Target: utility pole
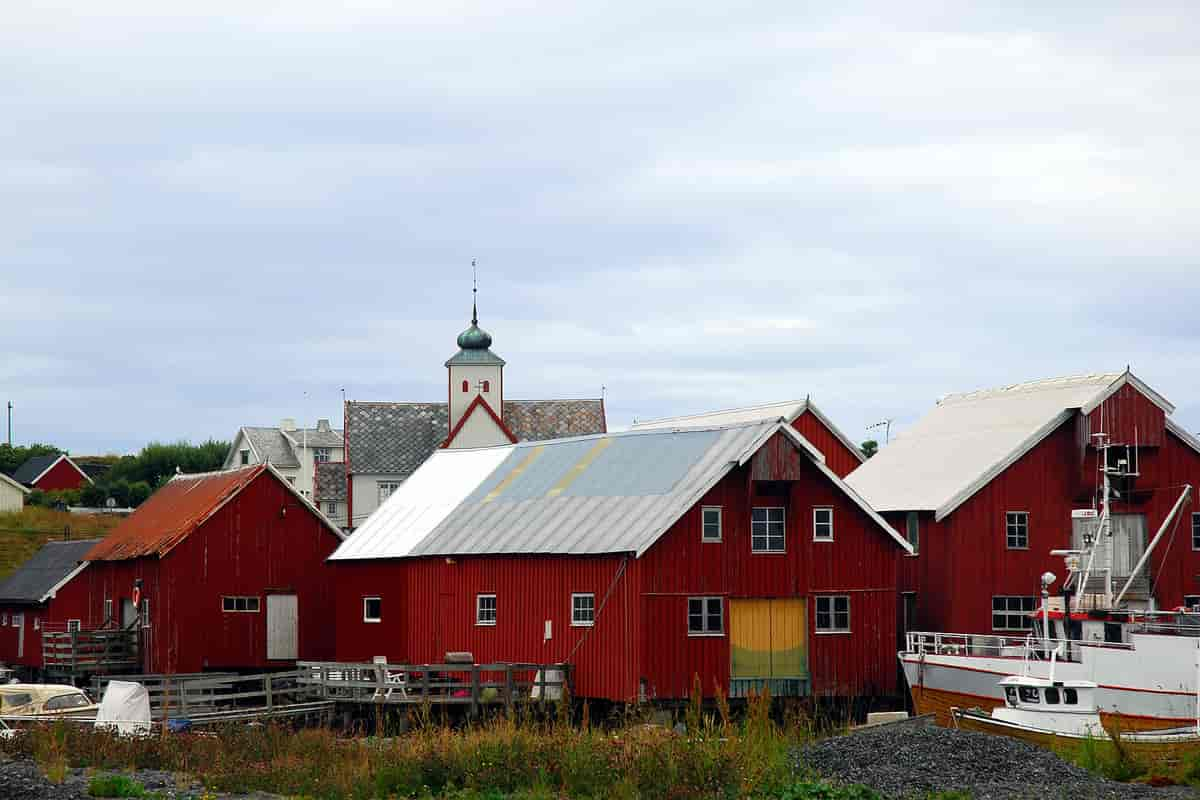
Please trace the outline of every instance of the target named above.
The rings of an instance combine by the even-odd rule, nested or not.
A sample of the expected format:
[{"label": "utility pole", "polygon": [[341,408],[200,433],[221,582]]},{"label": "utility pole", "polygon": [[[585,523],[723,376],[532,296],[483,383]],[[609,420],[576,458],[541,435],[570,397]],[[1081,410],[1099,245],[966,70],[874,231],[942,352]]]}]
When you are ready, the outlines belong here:
[{"label": "utility pole", "polygon": [[12,448],[12,414],[13,404],[11,400],[7,402],[8,421],[7,436],[7,442],[9,447]]}]

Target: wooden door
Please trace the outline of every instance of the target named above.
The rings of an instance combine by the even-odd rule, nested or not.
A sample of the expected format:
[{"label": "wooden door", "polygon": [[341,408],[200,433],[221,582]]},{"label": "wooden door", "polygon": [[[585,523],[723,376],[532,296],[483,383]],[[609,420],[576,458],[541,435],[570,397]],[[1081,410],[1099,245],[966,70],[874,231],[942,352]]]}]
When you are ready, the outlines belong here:
[{"label": "wooden door", "polygon": [[730,607],[731,668],[731,696],[745,696],[751,690],[760,691],[768,685],[775,696],[794,696],[808,694],[806,605],[804,598],[769,598],[763,599],[731,600]]},{"label": "wooden door", "polygon": [[267,660],[293,660],[298,658],[298,600],[295,594],[273,594],[267,596]]}]

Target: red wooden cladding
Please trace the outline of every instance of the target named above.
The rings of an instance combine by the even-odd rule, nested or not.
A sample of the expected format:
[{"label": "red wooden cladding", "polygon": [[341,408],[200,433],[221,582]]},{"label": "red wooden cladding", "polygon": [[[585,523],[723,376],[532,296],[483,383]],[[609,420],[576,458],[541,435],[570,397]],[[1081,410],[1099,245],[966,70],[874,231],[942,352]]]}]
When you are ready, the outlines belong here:
[{"label": "red wooden cladding", "polygon": [[825,456],[827,465],[834,473],[843,478],[863,463],[856,453],[849,448],[815,415],[810,411],[805,411],[793,421],[792,426],[815,446]]},{"label": "red wooden cladding", "polygon": [[[426,558],[332,563],[337,589],[337,659],[364,660],[380,655],[399,662],[433,663],[452,651],[469,651],[477,661],[569,661],[576,665],[576,690],[580,695],[622,701],[634,700],[641,688],[656,699],[688,697],[695,674],[700,676],[707,696],[718,686],[729,691],[730,649],[728,636],[688,636],[687,597],[709,595],[723,597],[727,630],[730,598],[793,597],[813,598],[817,593],[852,594],[853,631],[849,634],[815,635],[813,615],[809,614],[809,649],[813,691],[839,694],[888,693],[896,691],[896,584],[898,545],[781,435],[765,445],[761,461],[734,470],[679,519],[640,559],[622,555],[587,557],[542,556]],[[755,505],[786,507],[785,553],[751,553],[750,510]],[[593,593],[598,616],[593,628],[571,627],[571,594]],[[723,529],[720,543],[701,542],[701,508],[721,506]],[[813,508],[833,509],[834,541],[813,542]],[[476,625],[476,594],[497,596],[496,625]],[[363,598],[380,597],[382,609],[380,622],[363,621]],[[750,478],[756,468],[773,481],[788,475],[788,483],[760,482]]]},{"label": "red wooden cladding", "polygon": [[87,477],[66,458],[60,460],[37,481],[33,487],[44,491],[52,491],[77,489],[88,483]]},{"label": "red wooden cladding", "polygon": [[[59,589],[54,598],[41,605],[27,606],[0,606],[0,615],[8,614],[9,625],[0,627],[0,664],[39,668],[43,665],[41,632],[48,624],[61,631],[69,620],[78,619],[85,628],[89,625],[90,620],[87,594],[78,578]],[[12,625],[13,613],[24,614],[24,653],[22,657],[17,656],[17,628]]]},{"label": "red wooden cladding", "polygon": [[1125,384],[1086,417],[1089,433],[1106,432],[1113,443],[1130,444],[1137,442],[1140,446],[1157,447],[1164,443],[1165,429],[1165,412],[1130,384]]},{"label": "red wooden cladding", "polygon": [[[114,615],[119,616],[123,600],[130,599],[136,578],[142,581],[141,596],[150,601],[151,628],[144,630],[144,670],[154,673],[193,672],[205,669],[264,668],[281,664],[267,659],[267,595],[296,594],[298,599],[298,646],[301,659],[332,658],[334,613],[331,579],[323,563],[340,541],[310,506],[283,486],[274,474],[264,471],[163,557],[149,556],[125,560],[92,562],[68,587],[85,592],[90,625],[103,621],[104,599],[113,599]],[[222,596],[259,597],[260,610],[256,613],[222,611]]]}]

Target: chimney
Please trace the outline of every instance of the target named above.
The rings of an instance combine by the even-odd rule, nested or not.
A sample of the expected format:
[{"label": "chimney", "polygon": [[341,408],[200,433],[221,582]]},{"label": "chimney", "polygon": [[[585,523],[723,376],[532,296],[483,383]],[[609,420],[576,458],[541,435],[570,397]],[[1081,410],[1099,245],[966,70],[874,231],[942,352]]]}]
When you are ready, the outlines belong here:
[{"label": "chimney", "polygon": [[317,432],[331,432],[330,420],[326,419],[318,419],[317,424]]},{"label": "chimney", "polygon": [[285,418],[281,420],[280,426],[281,430],[290,432],[298,429],[294,418]]}]

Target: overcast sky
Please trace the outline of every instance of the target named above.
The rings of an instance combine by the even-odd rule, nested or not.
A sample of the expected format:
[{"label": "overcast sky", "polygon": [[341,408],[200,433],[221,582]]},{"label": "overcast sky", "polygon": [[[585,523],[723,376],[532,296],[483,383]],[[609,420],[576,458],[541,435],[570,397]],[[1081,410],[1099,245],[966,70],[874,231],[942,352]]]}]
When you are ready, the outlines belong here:
[{"label": "overcast sky", "polygon": [[0,30],[0,398],[15,403],[14,441],[52,441],[78,454],[135,450],[150,439],[231,437],[239,425],[341,416],[341,389],[357,400],[440,400],[445,394],[444,366],[470,313],[470,259],[480,260],[480,318],[507,363],[505,388],[511,398],[594,397],[606,386],[609,423],[810,395],[855,440],[882,417],[908,424],[944,393],[1056,375],[1132,368],[1177,405],[1176,419],[1200,431],[1200,15],[1194,2],[995,5],[928,2],[726,4],[686,2],[335,2],[7,0]]}]

